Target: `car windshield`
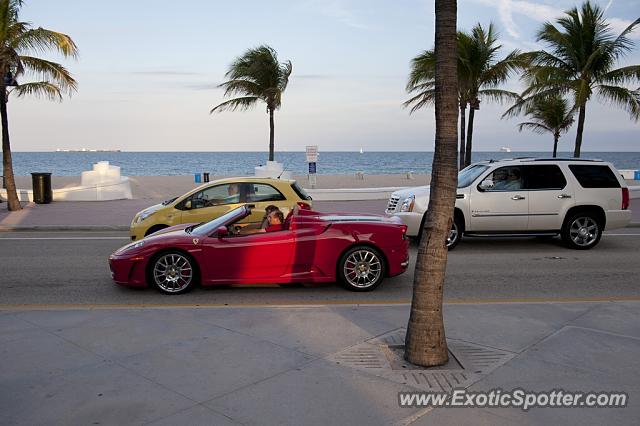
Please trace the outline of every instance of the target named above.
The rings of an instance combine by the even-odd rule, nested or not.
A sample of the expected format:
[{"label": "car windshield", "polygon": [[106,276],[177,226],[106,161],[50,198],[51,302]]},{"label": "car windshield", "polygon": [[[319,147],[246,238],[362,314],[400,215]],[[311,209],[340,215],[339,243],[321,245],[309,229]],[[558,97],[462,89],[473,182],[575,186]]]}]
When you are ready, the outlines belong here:
[{"label": "car windshield", "polygon": [[195,235],[202,236],[209,235],[218,228],[223,225],[232,223],[240,219],[245,216],[246,206],[240,206],[208,222],[205,222],[185,229],[186,232],[189,232]]},{"label": "car windshield", "polygon": [[469,166],[462,170],[458,174],[458,188],[463,188],[467,187],[473,183],[484,171],[488,169],[488,166],[478,164]]},{"label": "car windshield", "polygon": [[164,206],[168,205],[175,201],[178,197],[173,197],[175,198],[172,198],[168,200],[162,202],[161,204]]}]

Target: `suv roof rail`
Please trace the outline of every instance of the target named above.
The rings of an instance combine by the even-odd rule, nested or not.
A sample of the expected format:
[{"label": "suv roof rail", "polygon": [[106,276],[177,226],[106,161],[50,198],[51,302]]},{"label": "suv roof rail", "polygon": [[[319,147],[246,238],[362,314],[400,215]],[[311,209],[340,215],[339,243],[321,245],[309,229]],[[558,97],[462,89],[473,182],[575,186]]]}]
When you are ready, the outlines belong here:
[{"label": "suv roof rail", "polygon": [[533,158],[535,159],[531,159],[531,161],[570,161],[575,162],[573,161],[582,162],[601,162],[604,160],[598,159],[593,159],[573,158]]}]

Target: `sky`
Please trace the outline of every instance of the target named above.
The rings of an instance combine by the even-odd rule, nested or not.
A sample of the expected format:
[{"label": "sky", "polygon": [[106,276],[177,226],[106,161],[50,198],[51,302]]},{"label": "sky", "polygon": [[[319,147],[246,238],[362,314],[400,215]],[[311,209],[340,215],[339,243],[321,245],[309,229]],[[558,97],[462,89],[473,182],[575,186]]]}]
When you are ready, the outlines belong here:
[{"label": "sky", "polygon": [[[211,108],[224,100],[222,91],[217,87],[233,59],[249,48],[266,43],[276,49],[280,60],[292,60],[293,72],[274,122],[276,151],[301,151],[308,145],[318,145],[320,151],[433,151],[435,122],[433,107],[411,114],[400,105],[408,98],[405,88],[411,58],[434,45],[434,2],[425,0],[304,0],[297,1],[125,0],[26,0],[20,18],[42,27],[69,34],[81,50],[78,60],[69,60],[50,54],[46,58],[64,63],[79,83],[78,92],[61,103],[31,98],[11,98],[9,105],[11,141],[13,151],[49,151],[57,149],[119,149],[129,151],[260,151],[268,149],[269,123],[263,103],[251,111],[208,114]],[[458,28],[469,30],[478,22],[486,26],[492,21],[499,32],[504,56],[512,49],[540,49],[534,35],[543,22],[554,19],[579,2],[560,0],[458,0]],[[623,110],[593,100],[589,102],[582,151],[640,151],[640,126]],[[518,119],[500,120],[506,106],[484,103],[476,114],[474,133],[474,149],[492,152],[506,145],[517,151],[543,151],[551,149],[552,136],[517,131]],[[618,33],[640,15],[640,0],[598,1],[604,7],[612,29]],[[631,35],[636,44],[635,50],[620,62],[620,66],[640,63],[640,27]],[[562,152],[572,150],[576,126],[559,141]],[[522,87],[516,76],[505,87],[519,92]]]}]

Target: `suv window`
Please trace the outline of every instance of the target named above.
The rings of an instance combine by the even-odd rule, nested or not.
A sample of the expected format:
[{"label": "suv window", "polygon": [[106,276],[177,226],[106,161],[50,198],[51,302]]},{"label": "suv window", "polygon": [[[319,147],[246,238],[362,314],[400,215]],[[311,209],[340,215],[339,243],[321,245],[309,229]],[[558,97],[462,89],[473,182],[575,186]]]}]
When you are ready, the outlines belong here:
[{"label": "suv window", "polygon": [[242,184],[238,183],[229,183],[231,184],[226,184],[209,187],[192,195],[189,199],[191,202],[191,208],[195,209],[230,204],[241,203],[241,188]]},{"label": "suv window", "polygon": [[566,179],[559,166],[555,165],[537,165],[533,166],[525,166],[523,167],[525,174],[525,189],[532,190],[538,190],[563,189],[567,183]]},{"label": "suv window", "polygon": [[249,184],[249,191],[247,195],[247,202],[258,202],[277,201],[281,201],[286,199],[284,195],[275,188],[270,185],[264,184]]},{"label": "suv window", "polygon": [[479,188],[484,191],[514,191],[521,190],[523,187],[522,171],[520,166],[504,166],[496,169],[484,178],[482,182],[479,184]]},{"label": "suv window", "polygon": [[607,165],[583,165],[573,164],[568,166],[580,184],[584,188],[620,188],[620,184],[613,172]]},{"label": "suv window", "polygon": [[465,188],[472,184],[489,166],[483,165],[473,165],[461,170],[458,174],[458,188]]}]

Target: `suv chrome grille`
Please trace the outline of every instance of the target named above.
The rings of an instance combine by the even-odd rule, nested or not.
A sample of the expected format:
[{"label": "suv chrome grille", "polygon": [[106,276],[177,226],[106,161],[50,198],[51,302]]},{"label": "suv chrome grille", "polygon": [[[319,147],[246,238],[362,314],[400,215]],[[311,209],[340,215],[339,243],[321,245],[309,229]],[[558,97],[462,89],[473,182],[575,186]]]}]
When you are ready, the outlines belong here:
[{"label": "suv chrome grille", "polygon": [[388,203],[387,210],[386,208],[386,213],[391,213],[395,212],[400,199],[400,197],[395,196],[391,196]]}]

